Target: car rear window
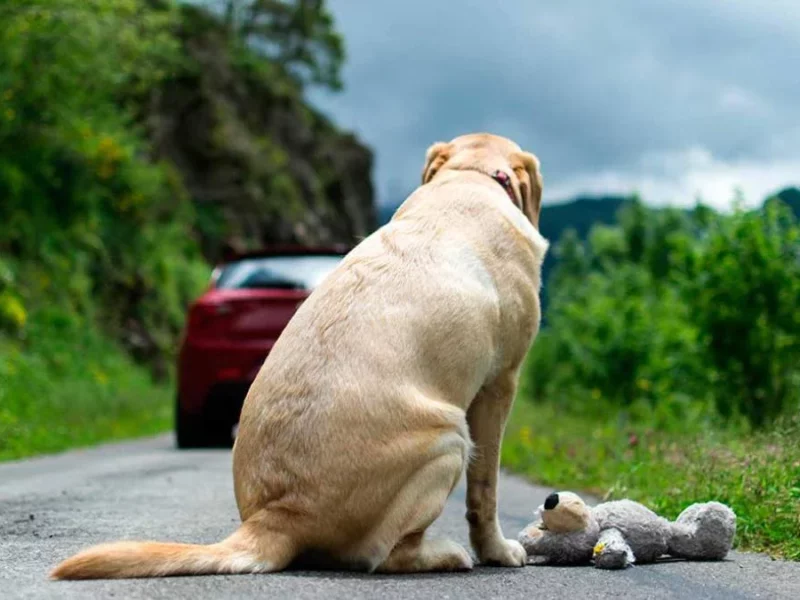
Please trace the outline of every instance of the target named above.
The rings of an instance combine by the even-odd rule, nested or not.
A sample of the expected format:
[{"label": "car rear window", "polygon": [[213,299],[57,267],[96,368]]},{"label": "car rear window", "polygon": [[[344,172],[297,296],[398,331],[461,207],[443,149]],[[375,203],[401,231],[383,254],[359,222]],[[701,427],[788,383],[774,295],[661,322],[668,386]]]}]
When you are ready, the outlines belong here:
[{"label": "car rear window", "polygon": [[224,265],[220,270],[216,280],[216,287],[227,289],[249,289],[268,288],[310,290],[315,288],[344,258],[340,255],[299,255],[297,256],[281,256],[250,258],[240,260]]}]

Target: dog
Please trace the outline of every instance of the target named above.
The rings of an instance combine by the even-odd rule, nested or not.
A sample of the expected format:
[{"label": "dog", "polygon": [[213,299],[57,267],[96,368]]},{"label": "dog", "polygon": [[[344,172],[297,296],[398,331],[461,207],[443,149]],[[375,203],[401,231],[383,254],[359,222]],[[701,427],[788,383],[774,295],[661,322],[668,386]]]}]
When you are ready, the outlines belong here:
[{"label": "dog", "polygon": [[209,545],[125,541],[92,547],[60,563],[50,575],[57,579],[123,578],[199,574],[276,572],[305,559],[368,572],[397,573],[470,570],[474,560],[465,548],[453,541],[428,539],[424,533],[443,510],[446,500],[467,470],[467,513],[471,544],[480,563],[509,567],[523,567],[527,554],[517,541],[505,539],[498,520],[496,492],[501,438],[518,383],[521,364],[538,331],[540,320],[540,271],[549,243],[537,232],[543,186],[538,159],[504,137],[481,132],[434,144],[427,150],[421,185],[406,199],[389,222],[359,243],[300,307],[275,344],[245,398],[233,451],[234,490],[242,525],[222,542]]}]

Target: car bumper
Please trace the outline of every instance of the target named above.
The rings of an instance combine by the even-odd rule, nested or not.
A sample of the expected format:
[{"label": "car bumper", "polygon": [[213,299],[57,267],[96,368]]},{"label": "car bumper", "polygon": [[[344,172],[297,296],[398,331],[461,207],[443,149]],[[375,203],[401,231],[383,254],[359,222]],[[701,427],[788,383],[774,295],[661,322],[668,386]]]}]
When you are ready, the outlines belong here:
[{"label": "car bumper", "polygon": [[235,401],[240,396],[238,403],[240,408],[249,387],[274,344],[274,340],[264,340],[241,342],[190,340],[185,341],[181,348],[179,359],[178,390],[180,404],[184,413],[199,415],[217,411],[216,406]]}]

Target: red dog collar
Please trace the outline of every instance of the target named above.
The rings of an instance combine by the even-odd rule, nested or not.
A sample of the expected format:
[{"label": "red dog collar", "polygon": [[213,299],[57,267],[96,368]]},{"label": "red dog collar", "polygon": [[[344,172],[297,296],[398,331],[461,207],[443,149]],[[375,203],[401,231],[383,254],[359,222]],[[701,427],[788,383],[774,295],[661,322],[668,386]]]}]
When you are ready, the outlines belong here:
[{"label": "red dog collar", "polygon": [[506,173],[500,170],[496,170],[491,177],[501,185],[504,189],[514,204],[517,205],[518,202],[514,192],[514,190],[510,176]]}]

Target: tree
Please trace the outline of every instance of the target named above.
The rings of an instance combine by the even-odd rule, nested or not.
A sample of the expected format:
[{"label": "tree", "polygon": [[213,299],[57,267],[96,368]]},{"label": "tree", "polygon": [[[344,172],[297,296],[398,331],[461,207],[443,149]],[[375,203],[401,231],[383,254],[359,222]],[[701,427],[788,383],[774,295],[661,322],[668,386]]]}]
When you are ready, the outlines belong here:
[{"label": "tree", "polygon": [[755,426],[763,426],[787,409],[800,406],[800,312],[796,308],[800,295],[800,226],[787,206],[780,202],[769,202],[763,212],[738,212],[727,218],[720,219],[710,231],[697,265],[698,277],[689,281],[685,298],[692,305],[691,316],[700,329],[709,359],[716,371],[715,381],[717,409],[725,416],[743,415]]},{"label": "tree", "polygon": [[223,0],[222,6],[212,0],[211,4],[215,5],[223,11],[230,32],[263,55],[275,61],[302,84],[320,85],[335,91],[341,89],[340,70],[345,57],[343,38],[335,31],[333,19],[323,0]]}]

